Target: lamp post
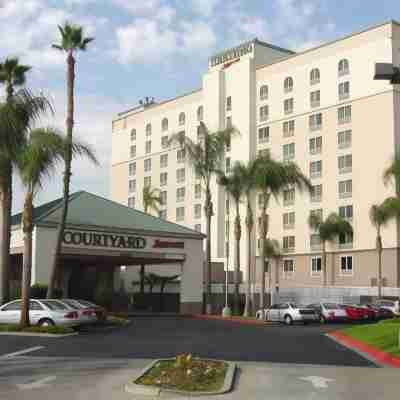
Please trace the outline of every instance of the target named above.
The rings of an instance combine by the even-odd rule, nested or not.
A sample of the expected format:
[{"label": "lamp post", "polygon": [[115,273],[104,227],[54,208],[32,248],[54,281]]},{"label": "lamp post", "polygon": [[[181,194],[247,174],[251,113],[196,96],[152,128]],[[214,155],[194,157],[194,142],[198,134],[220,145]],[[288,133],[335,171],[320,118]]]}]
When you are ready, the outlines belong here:
[{"label": "lamp post", "polygon": [[[226,259],[225,280],[225,307],[223,308],[222,315],[224,317],[231,317],[231,310],[228,303],[229,279],[228,275],[229,273],[229,246],[230,230],[229,209],[227,213],[226,211],[227,217],[227,228],[225,233],[226,237],[226,242],[225,251]],[[229,195],[226,191],[226,198],[229,199]]]}]

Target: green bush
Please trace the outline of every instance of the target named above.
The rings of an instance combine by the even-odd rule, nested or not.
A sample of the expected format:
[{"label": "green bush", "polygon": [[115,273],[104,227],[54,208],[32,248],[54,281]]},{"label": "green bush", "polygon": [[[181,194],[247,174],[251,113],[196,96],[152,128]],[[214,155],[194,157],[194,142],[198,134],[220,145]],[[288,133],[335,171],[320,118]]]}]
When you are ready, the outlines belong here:
[{"label": "green bush", "polygon": [[61,326],[32,326],[22,329],[20,325],[16,324],[5,324],[0,326],[0,332],[24,332],[39,333],[60,334],[64,334],[73,333],[74,331],[73,329]]},{"label": "green bush", "polygon": [[95,303],[109,309],[111,307],[113,299],[113,294],[114,296],[113,290],[109,288],[106,284],[100,284],[96,289],[94,295],[94,299]]},{"label": "green bush", "polygon": [[[43,284],[34,284],[30,289],[30,297],[33,299],[45,299],[47,294],[48,286]],[[61,298],[63,297],[63,293],[61,289],[59,289],[55,288],[54,293],[54,298]]]}]

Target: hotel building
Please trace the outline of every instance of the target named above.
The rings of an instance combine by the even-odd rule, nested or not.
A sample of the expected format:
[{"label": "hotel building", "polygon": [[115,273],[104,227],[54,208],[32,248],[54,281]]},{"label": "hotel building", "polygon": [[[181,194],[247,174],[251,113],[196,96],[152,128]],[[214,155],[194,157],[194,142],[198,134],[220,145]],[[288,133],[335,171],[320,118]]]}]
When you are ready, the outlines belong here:
[{"label": "hotel building", "polygon": [[[310,213],[321,213],[325,219],[333,211],[348,219],[354,228],[353,236],[339,238],[336,242],[328,244],[328,286],[372,289],[377,286],[377,256],[375,248],[376,232],[369,219],[369,208],[395,193],[393,185],[385,186],[382,179],[383,170],[388,166],[400,141],[400,87],[387,82],[373,80],[375,62],[400,63],[400,23],[391,21],[299,53],[268,44],[256,39],[210,58],[208,70],[203,76],[201,89],[163,102],[151,102],[118,114],[112,123],[112,200],[143,210],[142,191],[144,185],[159,188],[163,202],[159,217],[205,232],[204,191],[180,147],[167,145],[171,134],[182,131],[194,141],[198,140],[198,122],[203,121],[211,131],[222,129],[231,124],[239,131],[226,150],[224,167],[228,170],[237,161],[246,162],[267,151],[274,159],[295,161],[310,179],[314,188],[311,194],[289,189],[269,206],[270,226],[269,237],[279,240],[283,252],[278,271],[280,288],[320,287],[323,282],[321,263],[321,245],[318,235],[307,226]],[[234,248],[233,228],[234,208],[222,189],[213,181],[212,192],[215,214],[212,220],[212,257],[214,262],[224,262],[227,246],[232,256]],[[383,286],[395,288],[400,287],[399,232],[396,220],[383,229]],[[246,282],[246,233],[243,226],[241,245],[241,269]],[[252,236],[253,254],[258,254],[258,225]],[[259,215],[258,195],[254,193],[253,210]],[[243,225],[246,211],[244,202],[240,209]],[[257,258],[257,279],[259,283],[261,261]],[[227,231],[231,239],[226,247]],[[228,265],[233,268],[232,257]]]}]

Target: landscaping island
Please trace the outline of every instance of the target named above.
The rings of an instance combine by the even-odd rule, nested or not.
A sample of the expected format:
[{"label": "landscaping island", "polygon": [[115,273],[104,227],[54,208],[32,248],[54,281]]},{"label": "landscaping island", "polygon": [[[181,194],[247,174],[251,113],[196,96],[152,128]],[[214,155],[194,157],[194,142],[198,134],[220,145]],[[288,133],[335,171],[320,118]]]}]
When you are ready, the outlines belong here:
[{"label": "landscaping island", "polygon": [[40,326],[34,325],[27,327],[23,328],[18,324],[0,324],[0,333],[39,333],[47,334],[60,335],[73,334],[75,331],[71,328],[64,327],[60,326]]}]

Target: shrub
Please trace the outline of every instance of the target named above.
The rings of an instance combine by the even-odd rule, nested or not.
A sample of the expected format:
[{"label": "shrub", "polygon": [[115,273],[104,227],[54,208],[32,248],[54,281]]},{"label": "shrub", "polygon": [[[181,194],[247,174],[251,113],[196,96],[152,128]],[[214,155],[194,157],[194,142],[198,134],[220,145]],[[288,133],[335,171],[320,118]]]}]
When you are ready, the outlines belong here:
[{"label": "shrub", "polygon": [[106,284],[100,284],[96,289],[94,295],[94,297],[95,303],[100,305],[106,308],[110,308],[112,303],[113,297],[113,290],[109,288]]}]

